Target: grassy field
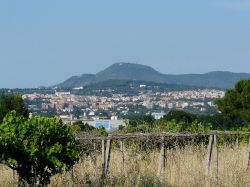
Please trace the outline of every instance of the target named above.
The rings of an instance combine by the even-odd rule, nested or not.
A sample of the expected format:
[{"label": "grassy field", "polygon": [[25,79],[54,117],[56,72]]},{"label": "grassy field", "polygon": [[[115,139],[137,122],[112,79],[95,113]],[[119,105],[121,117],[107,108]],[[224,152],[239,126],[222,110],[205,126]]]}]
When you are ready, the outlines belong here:
[{"label": "grassy field", "polygon": [[[158,151],[139,152],[134,150],[126,149],[125,154],[125,163],[122,162],[122,154],[117,150],[112,150],[111,155],[110,169],[109,176],[104,183],[104,186],[143,186],[182,186],[186,187],[193,186],[216,186],[213,173],[214,169],[213,159],[212,162],[210,175],[206,175],[206,149],[196,146],[187,146],[183,149],[167,150],[167,163],[164,179],[159,179],[156,174],[158,165],[159,155]],[[248,152],[248,145],[241,145],[238,147],[231,147],[227,146],[219,147],[219,177],[218,186],[232,186],[243,187],[250,186],[250,170],[247,170]],[[73,172],[66,172],[62,174],[54,176],[51,181],[50,187],[87,186],[100,186],[101,160],[101,155],[92,155],[80,160],[78,164],[74,166]],[[13,181],[13,171],[1,165],[0,168],[0,186],[16,186],[16,181]]]}]

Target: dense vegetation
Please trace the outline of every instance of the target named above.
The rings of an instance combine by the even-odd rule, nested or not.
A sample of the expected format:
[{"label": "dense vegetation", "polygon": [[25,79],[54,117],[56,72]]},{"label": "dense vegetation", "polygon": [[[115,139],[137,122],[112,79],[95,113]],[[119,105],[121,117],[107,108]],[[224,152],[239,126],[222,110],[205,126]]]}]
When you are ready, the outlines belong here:
[{"label": "dense vegetation", "polygon": [[78,160],[80,152],[79,147],[75,139],[75,134],[71,124],[64,124],[61,120],[56,117],[52,118],[37,116],[28,119],[28,112],[24,105],[20,95],[3,95],[0,100],[0,106],[1,116],[3,119],[0,123],[0,162],[17,171],[19,177],[19,186],[24,186],[27,184],[35,186],[44,186],[50,183],[50,177],[57,173],[67,170]]},{"label": "dense vegetation", "polygon": [[250,121],[250,79],[246,79],[238,82],[236,84],[234,89],[230,89],[226,91],[225,96],[224,98],[218,100],[217,103],[218,107],[221,112],[229,117],[233,120],[238,121],[244,124],[245,123],[249,123]]},{"label": "dense vegetation", "polygon": [[208,115],[199,115],[191,113],[186,111],[172,110],[160,120],[154,120],[150,115],[146,116],[127,116],[129,122],[126,127],[120,127],[119,130],[121,132],[159,132],[163,131],[180,132],[193,132],[215,130],[250,130],[250,126],[246,123],[238,123],[239,121],[232,120],[231,118],[227,116],[222,114]]},{"label": "dense vegetation", "polygon": [[28,111],[22,99],[22,96],[19,94],[1,94],[0,97],[0,124],[3,120],[3,119],[7,113],[13,110],[17,111],[16,112],[16,115],[25,117],[27,118],[29,114],[28,115]]},{"label": "dense vegetation", "polygon": [[[87,85],[84,86],[83,89],[75,90],[77,89],[72,89],[72,87],[60,87],[58,88],[65,91],[69,91],[74,94],[79,95],[88,95],[107,96],[111,96],[111,94],[117,94],[134,95],[138,95],[140,91],[146,91],[153,90],[161,92],[166,91],[170,91],[175,90],[173,91],[192,89],[197,89],[202,88],[204,87],[200,87],[181,85],[176,84],[160,83],[156,83],[151,81],[129,80],[105,80],[107,81],[102,81],[95,83],[91,83]],[[146,85],[146,87],[140,87],[140,85]]]}]

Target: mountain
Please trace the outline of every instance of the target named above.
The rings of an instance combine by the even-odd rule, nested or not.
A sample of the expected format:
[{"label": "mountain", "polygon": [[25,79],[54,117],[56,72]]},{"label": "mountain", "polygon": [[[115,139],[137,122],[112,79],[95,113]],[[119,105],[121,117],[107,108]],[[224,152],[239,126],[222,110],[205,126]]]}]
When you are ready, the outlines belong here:
[{"label": "mountain", "polygon": [[104,70],[96,74],[96,81],[107,80],[111,79],[128,80],[138,80],[149,81],[160,82],[164,82],[166,81],[164,75],[155,70],[151,67],[143,65],[128,63],[115,63]]},{"label": "mountain", "polygon": [[134,80],[147,81],[151,81],[161,83],[166,83],[166,81],[164,75],[155,70],[151,67],[143,65],[130,63],[115,63],[104,70],[94,75],[92,74],[84,74],[80,76],[73,76],[68,79],[65,81],[55,86],[67,88],[70,87],[76,87],[83,86],[87,85],[91,83],[95,83],[102,82],[108,80]]},{"label": "mountain", "polygon": [[183,85],[201,87],[207,87],[220,88],[224,89],[227,88],[231,88],[234,86],[235,82],[241,79],[250,77],[250,73],[236,73],[221,71],[216,71],[203,74],[183,74],[177,75],[167,74],[163,74],[157,71],[151,67],[143,65],[130,63],[116,63],[103,70],[96,74],[84,74],[80,76],[74,76],[61,83],[55,86],[66,88],[72,88],[76,87],[85,86],[92,83],[99,83],[108,80],[128,80],[147,81],[159,83],[163,83]]},{"label": "mountain", "polygon": [[84,86],[90,83],[94,82],[95,78],[95,75],[93,74],[84,74],[80,76],[73,76],[71,77],[65,81],[55,86],[58,86],[56,87],[70,88]]},{"label": "mountain", "polygon": [[213,71],[215,72],[211,72],[203,74],[193,74],[173,75],[165,75],[166,80],[170,81],[170,83],[174,83],[179,84],[194,86],[201,86],[211,88],[211,87],[216,88],[222,88],[222,89],[235,87],[234,86],[236,81],[246,78],[250,78],[250,74],[246,73],[236,73],[221,71]]}]

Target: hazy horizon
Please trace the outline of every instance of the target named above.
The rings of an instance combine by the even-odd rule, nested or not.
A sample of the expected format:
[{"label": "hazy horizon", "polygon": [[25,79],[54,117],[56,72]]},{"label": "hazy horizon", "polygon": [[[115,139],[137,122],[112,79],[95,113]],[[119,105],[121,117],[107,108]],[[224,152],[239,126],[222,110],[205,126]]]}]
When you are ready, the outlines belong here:
[{"label": "hazy horizon", "polygon": [[0,88],[19,88],[45,86],[53,85],[61,82],[72,76],[87,73],[95,74],[116,62],[127,62],[147,65],[162,73],[167,74],[205,73],[213,71],[225,71],[250,73],[249,59],[250,55],[250,39],[249,35],[250,25],[250,0],[221,0],[201,1],[197,0],[183,1],[170,1],[166,0],[152,1],[148,0],[144,1],[119,1],[109,0],[102,2],[95,0],[88,2],[78,0],[71,2],[65,0],[23,1],[0,1],[0,62],[2,70],[0,76]]}]

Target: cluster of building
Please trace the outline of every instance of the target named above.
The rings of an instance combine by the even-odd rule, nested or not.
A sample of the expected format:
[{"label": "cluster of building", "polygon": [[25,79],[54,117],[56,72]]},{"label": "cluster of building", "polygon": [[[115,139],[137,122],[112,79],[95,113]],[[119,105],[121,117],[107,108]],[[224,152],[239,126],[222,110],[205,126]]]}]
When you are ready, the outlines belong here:
[{"label": "cluster of building", "polygon": [[210,108],[216,109],[216,106],[213,101],[218,98],[222,98],[224,95],[224,91],[213,89],[196,89],[194,90],[170,91],[155,91],[149,90],[145,91],[141,91],[138,95],[114,94],[110,97],[102,96],[87,96],[71,94],[70,92],[58,92],[56,91],[52,94],[44,94],[40,93],[24,94],[23,98],[32,114],[48,114],[58,115],[65,122],[72,122],[81,120],[83,123],[87,123],[95,127],[104,126],[109,131],[116,129],[121,125],[124,125],[124,120],[122,120],[123,116],[130,114],[139,114],[137,113],[151,114],[156,119],[162,118],[169,110],[176,109],[181,109],[194,110],[204,112]]},{"label": "cluster of building", "polygon": [[[40,93],[24,94],[23,98],[28,104],[29,110],[35,113],[53,113],[64,116],[71,116],[80,118],[93,119],[105,118],[109,116],[122,116],[134,113],[140,113],[140,109],[148,112],[165,111],[173,109],[195,109],[201,111],[206,111],[207,107],[216,107],[213,101],[217,98],[220,98],[224,96],[224,91],[213,89],[197,89],[195,90],[171,91],[147,91],[141,92],[137,95],[130,96],[125,94],[114,94],[110,97],[100,96],[91,96],[75,95],[68,92],[56,92],[53,94],[42,94]],[[103,114],[108,114],[108,116]]]},{"label": "cluster of building", "polygon": [[148,108],[153,108],[154,106],[158,106],[162,108],[167,108],[171,109],[176,108],[181,108],[183,109],[188,107],[192,107],[203,106],[208,105],[212,107],[216,107],[213,101],[218,98],[220,98],[224,96],[224,91],[212,89],[199,89],[197,90],[188,90],[180,91],[160,92],[153,93],[155,92],[153,92],[145,94],[142,95],[143,101],[143,105],[147,107]]}]

